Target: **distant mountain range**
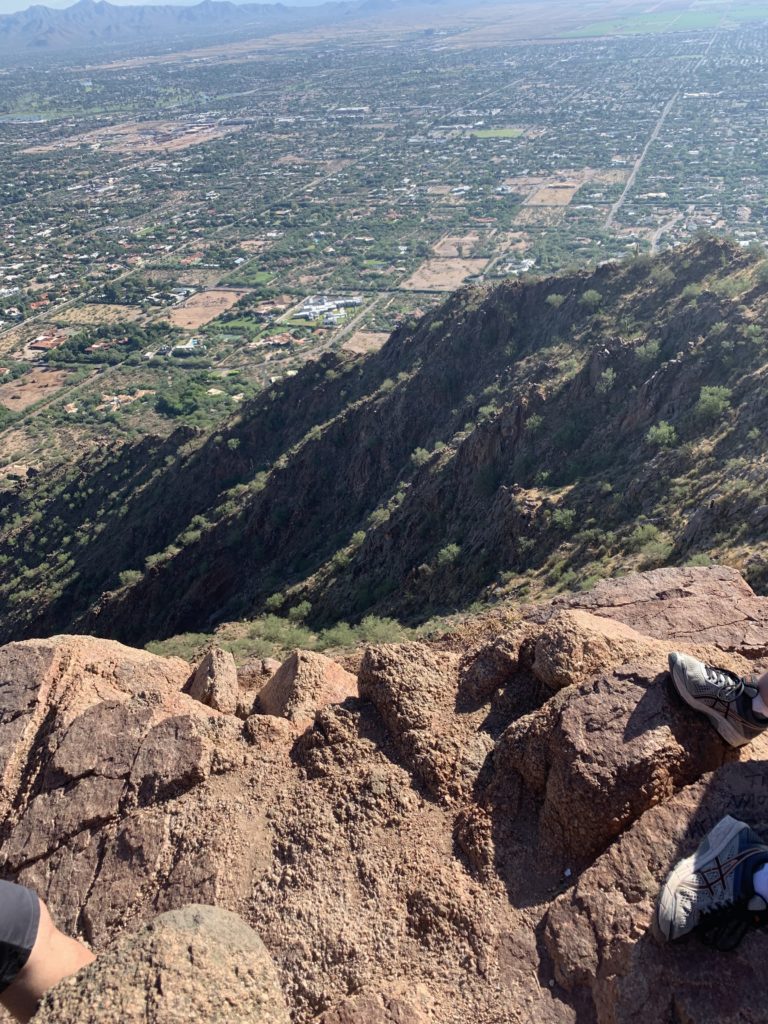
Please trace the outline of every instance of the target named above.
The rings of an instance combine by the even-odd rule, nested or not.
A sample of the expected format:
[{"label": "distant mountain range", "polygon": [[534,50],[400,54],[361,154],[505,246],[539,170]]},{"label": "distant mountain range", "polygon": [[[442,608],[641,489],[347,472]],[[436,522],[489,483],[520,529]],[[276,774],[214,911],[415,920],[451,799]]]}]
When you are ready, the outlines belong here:
[{"label": "distant mountain range", "polygon": [[337,24],[384,14],[411,13],[418,7],[453,6],[456,0],[420,0],[415,4],[394,0],[343,0],[310,7],[290,7],[283,4],[232,3],[228,0],[206,0],[191,6],[153,5],[117,6],[104,0],[79,0],[73,5],[60,10],[37,4],[21,12],[0,16],[0,55],[22,55],[90,48],[113,47],[147,43],[156,44],[189,43],[204,39],[208,42],[243,32],[256,37],[274,33]]}]

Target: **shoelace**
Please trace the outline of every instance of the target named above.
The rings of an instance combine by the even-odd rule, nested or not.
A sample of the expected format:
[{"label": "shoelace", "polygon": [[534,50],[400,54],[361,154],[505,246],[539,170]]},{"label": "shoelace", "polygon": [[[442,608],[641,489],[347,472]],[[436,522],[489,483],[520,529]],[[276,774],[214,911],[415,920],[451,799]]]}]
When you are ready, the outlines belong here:
[{"label": "shoelace", "polygon": [[717,908],[704,915],[697,929],[703,942],[707,945],[721,952],[729,952],[735,950],[749,930],[768,926],[768,909],[750,909],[749,900],[745,900],[738,903]]},{"label": "shoelace", "polygon": [[743,692],[746,681],[735,676],[725,670],[715,668],[707,664],[706,669],[707,678],[718,685],[723,690],[723,699],[727,700],[731,700],[737,697]]}]

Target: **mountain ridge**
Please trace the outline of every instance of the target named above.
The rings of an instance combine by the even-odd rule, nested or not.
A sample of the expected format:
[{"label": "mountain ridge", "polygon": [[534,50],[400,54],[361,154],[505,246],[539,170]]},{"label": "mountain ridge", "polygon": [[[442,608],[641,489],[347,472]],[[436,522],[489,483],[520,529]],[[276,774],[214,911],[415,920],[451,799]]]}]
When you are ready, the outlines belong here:
[{"label": "mountain ridge", "polygon": [[212,33],[253,32],[257,35],[345,23],[394,12],[408,5],[394,0],[331,0],[318,6],[294,7],[279,3],[233,3],[228,0],[206,0],[190,5],[116,5],[104,0],[79,0],[67,8],[51,8],[41,4],[34,5],[23,11],[0,16],[0,54],[56,53],[78,48],[134,44],[146,41],[190,40],[195,34]]},{"label": "mountain ridge", "polygon": [[760,423],[768,398],[764,321],[768,302],[763,258],[714,239],[650,260],[644,259],[551,278],[458,292],[420,322],[399,328],[380,352],[364,358],[329,355],[259,396],[222,428],[207,436],[187,430],[164,442],[149,439],[33,479],[0,504],[1,591],[7,603],[0,639],[73,629],[140,644],[270,612],[299,615],[318,628],[375,614],[416,622],[504,594],[577,585],[633,567],[728,557],[758,585],[765,579],[767,524],[762,495],[768,471]]}]

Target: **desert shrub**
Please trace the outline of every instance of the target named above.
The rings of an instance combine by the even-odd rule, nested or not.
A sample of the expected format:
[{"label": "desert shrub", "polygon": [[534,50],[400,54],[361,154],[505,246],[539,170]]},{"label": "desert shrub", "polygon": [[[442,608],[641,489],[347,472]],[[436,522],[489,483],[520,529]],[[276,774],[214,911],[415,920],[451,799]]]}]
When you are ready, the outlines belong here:
[{"label": "desert shrub", "polygon": [[675,275],[671,268],[657,264],[652,270],[649,276],[653,283],[660,287],[671,285],[675,280]]},{"label": "desert shrub", "polygon": [[655,448],[672,448],[677,444],[678,438],[677,433],[673,425],[663,420],[656,424],[651,426],[645,436],[646,443]]},{"label": "desert shrub", "polygon": [[552,513],[551,522],[555,527],[568,531],[573,527],[575,520],[576,514],[574,510],[566,508],[559,508]]},{"label": "desert shrub", "polygon": [[602,394],[607,394],[614,387],[617,377],[615,369],[609,367],[602,372],[596,386],[597,393]]},{"label": "desert shrub", "polygon": [[346,550],[341,549],[332,556],[330,562],[331,566],[334,571],[339,571],[345,568],[350,563],[351,555]]},{"label": "desert shrub", "polygon": [[686,563],[689,566],[712,566],[712,559],[708,554],[701,552],[690,557]]},{"label": "desert shrub", "polygon": [[370,615],[364,618],[360,624],[357,631],[359,639],[366,643],[392,643],[402,639],[404,634],[403,629],[397,621],[390,618],[380,618],[376,616]]},{"label": "desert shrub", "polygon": [[451,543],[442,548],[438,553],[436,561],[437,565],[441,567],[449,565],[455,562],[460,553],[460,546],[454,543]]},{"label": "desert shrub", "polygon": [[119,581],[121,586],[125,587],[133,585],[143,578],[143,573],[138,570],[125,570],[119,573]]},{"label": "desert shrub", "polygon": [[319,649],[324,650],[331,648],[337,648],[352,647],[356,645],[358,641],[358,633],[353,627],[343,621],[336,624],[336,625],[325,630],[320,634],[318,645]]},{"label": "desert shrub", "polygon": [[636,358],[642,362],[653,362],[658,358],[660,351],[660,344],[658,340],[650,339],[634,349]]},{"label": "desert shrub", "polygon": [[598,309],[602,301],[602,295],[596,289],[588,289],[583,294],[580,300],[581,304],[591,310],[595,310]]},{"label": "desert shrub", "polygon": [[311,612],[312,606],[310,602],[305,600],[288,610],[288,618],[291,623],[300,623],[304,621]]},{"label": "desert shrub", "polygon": [[430,457],[430,452],[423,448],[417,447],[412,453],[410,457],[412,463],[414,467],[419,468],[429,461]]},{"label": "desert shrub", "polygon": [[690,301],[695,301],[701,294],[703,290],[702,285],[698,283],[691,283],[686,285],[681,294],[683,299]]},{"label": "desert shrub", "polygon": [[695,419],[701,424],[710,424],[722,418],[730,407],[732,395],[731,389],[725,386],[702,386],[699,398],[694,410]]},{"label": "desert shrub", "polygon": [[555,309],[559,309],[565,301],[565,296],[557,293],[552,293],[545,300],[548,305]]},{"label": "desert shrub", "polygon": [[389,520],[390,516],[389,510],[384,508],[376,508],[370,515],[368,521],[374,528],[381,525]]},{"label": "desert shrub", "polygon": [[640,551],[646,548],[648,544],[658,541],[661,534],[659,529],[654,524],[648,523],[643,523],[636,526],[628,538],[627,546],[630,551]]}]

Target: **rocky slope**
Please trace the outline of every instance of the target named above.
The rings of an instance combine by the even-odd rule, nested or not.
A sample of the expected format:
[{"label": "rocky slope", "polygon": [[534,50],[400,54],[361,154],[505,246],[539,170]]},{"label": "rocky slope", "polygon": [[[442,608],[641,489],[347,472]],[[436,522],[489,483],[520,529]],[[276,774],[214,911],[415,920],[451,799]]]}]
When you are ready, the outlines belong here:
[{"label": "rocky slope", "polygon": [[362,359],[331,355],[268,391],[212,437],[184,429],[165,442],[145,440],[29,480],[17,491],[0,494],[0,598],[6,601],[0,640],[74,630],[139,644],[187,631],[208,631],[221,621],[308,606],[313,627],[376,613],[416,621],[505,592],[585,585],[630,568],[722,559],[743,569],[758,590],[768,582],[768,525],[764,423],[768,398],[768,263],[719,240],[705,240],[652,261],[645,259],[549,279],[460,292],[417,324],[403,325],[379,353]]},{"label": "rocky slope", "polygon": [[[768,739],[736,753],[676,698],[665,671],[668,648],[686,650],[741,672],[768,666],[768,606],[732,568],[662,569],[601,583],[593,590],[475,621],[436,641],[369,648],[358,661],[357,679],[329,662],[298,654],[273,677],[233,679],[231,660],[215,654],[201,668],[84,636],[21,641],[0,648],[2,829],[0,851],[5,874],[39,890],[62,925],[108,953],[91,969],[50,995],[38,1020],[177,1020],[178,992],[192,992],[184,1020],[218,1020],[190,980],[190,958],[222,988],[222,979],[234,978],[227,1020],[280,1021],[280,998],[257,940],[244,928],[192,909],[141,931],[159,913],[203,902],[237,914],[260,935],[277,969],[280,989],[294,1021],[327,1024],[489,1024],[533,1020],[547,1024],[624,1024],[640,1020],[750,1023],[765,1016],[758,969],[768,951],[766,934],[752,933],[728,960],[692,940],[660,949],[648,932],[656,892],[665,873],[727,811],[743,817],[768,838],[764,769]],[[209,935],[227,936],[214,956]]]}]

